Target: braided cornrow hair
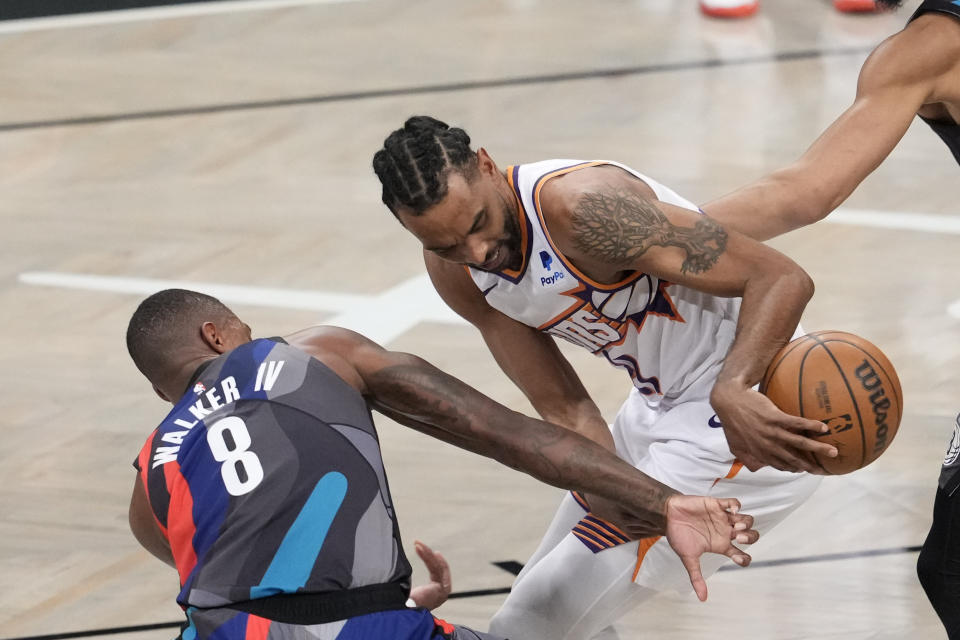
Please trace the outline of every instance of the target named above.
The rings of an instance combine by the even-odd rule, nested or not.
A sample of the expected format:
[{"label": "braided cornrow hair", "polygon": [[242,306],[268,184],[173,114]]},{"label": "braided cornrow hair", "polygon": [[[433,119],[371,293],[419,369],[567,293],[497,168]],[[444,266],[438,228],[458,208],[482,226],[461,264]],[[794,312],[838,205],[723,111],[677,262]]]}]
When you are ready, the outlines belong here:
[{"label": "braided cornrow hair", "polygon": [[374,155],[373,167],[382,185],[382,201],[395,215],[400,207],[408,209],[417,216],[446,197],[449,172],[455,170],[468,177],[476,167],[477,158],[470,146],[470,136],[462,129],[449,127],[446,123],[428,116],[413,116],[406,121],[404,127],[393,132],[385,139],[383,148]]}]

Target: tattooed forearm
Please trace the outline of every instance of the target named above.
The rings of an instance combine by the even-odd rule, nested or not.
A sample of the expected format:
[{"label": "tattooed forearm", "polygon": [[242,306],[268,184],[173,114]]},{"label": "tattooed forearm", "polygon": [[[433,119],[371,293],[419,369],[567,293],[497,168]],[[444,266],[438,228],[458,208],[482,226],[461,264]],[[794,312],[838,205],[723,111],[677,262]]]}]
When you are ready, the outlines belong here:
[{"label": "tattooed forearm", "polygon": [[366,379],[374,407],[401,423],[465,449],[490,457],[552,485],[597,494],[621,504],[631,523],[629,531],[634,536],[658,535],[665,530],[665,502],[674,491],[633,468],[599,445],[570,430],[511,411],[456,379],[441,372],[424,361],[411,357],[408,363],[385,367]]},{"label": "tattooed forearm", "polygon": [[708,270],[715,264],[726,248],[727,235],[723,227],[707,216],[700,217],[692,228],[675,226],[654,203],[639,195],[611,188],[581,195],[572,215],[575,247],[588,254],[616,264],[626,264],[641,256],[652,246],[677,247],[687,253],[681,268],[682,273],[700,274]]}]

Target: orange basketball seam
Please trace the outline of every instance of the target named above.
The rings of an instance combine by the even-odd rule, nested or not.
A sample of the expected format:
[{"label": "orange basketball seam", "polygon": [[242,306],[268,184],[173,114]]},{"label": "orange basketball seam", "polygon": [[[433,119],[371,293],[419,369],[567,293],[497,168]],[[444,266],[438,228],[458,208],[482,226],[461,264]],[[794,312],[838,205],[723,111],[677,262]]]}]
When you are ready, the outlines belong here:
[{"label": "orange basketball seam", "polygon": [[805,340],[809,338],[808,334],[795,339],[796,344],[791,348],[789,344],[785,346],[790,349],[784,353],[775,363],[772,363],[772,367],[768,367],[760,386],[760,391],[762,394],[769,381],[774,375],[779,367],[790,354],[800,346],[802,345]]}]

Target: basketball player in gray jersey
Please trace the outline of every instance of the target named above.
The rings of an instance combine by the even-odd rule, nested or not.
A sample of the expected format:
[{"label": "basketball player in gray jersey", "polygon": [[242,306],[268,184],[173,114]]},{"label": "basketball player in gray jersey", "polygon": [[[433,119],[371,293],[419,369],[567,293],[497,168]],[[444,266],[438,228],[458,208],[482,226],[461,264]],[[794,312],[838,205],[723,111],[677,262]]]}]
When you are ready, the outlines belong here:
[{"label": "basketball player in gray jersey", "polygon": [[705,552],[723,553],[744,567],[751,558],[730,542],[752,543],[758,536],[750,516],[738,513],[738,500],[681,495],[640,472],[596,444],[568,430],[510,411],[415,356],[387,351],[352,331],[333,327],[314,327],[282,339],[252,340],[250,328],[215,298],[184,290],[166,290],[144,300],[130,321],[126,340],[132,358],[159,396],[175,406],[147,440],[136,462],[139,474],[131,497],[130,522],[135,536],[148,551],[177,569],[182,583],[178,602],[188,611],[183,640],[238,638],[246,640],[300,639],[357,640],[364,638],[463,640],[488,636],[432,618],[425,610],[406,608],[411,568],[404,556],[369,408],[374,408],[405,425],[523,471],[556,486],[602,495],[620,506],[611,516],[633,537],[664,535],[685,565],[698,594],[707,595],[698,559]]}]

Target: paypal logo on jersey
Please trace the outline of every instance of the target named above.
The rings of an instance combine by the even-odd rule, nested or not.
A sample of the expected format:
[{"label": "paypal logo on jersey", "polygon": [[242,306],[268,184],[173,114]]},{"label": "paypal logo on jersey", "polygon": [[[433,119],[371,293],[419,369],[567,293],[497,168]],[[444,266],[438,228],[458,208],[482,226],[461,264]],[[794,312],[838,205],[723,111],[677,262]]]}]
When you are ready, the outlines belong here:
[{"label": "paypal logo on jersey", "polygon": [[543,268],[551,275],[541,276],[540,281],[541,286],[551,285],[560,280],[565,276],[562,272],[557,271],[550,273],[551,266],[554,258],[546,251],[541,251],[539,254]]},{"label": "paypal logo on jersey", "polygon": [[550,271],[550,267],[552,263],[553,259],[551,255],[546,251],[541,251],[539,254],[544,270]]}]

